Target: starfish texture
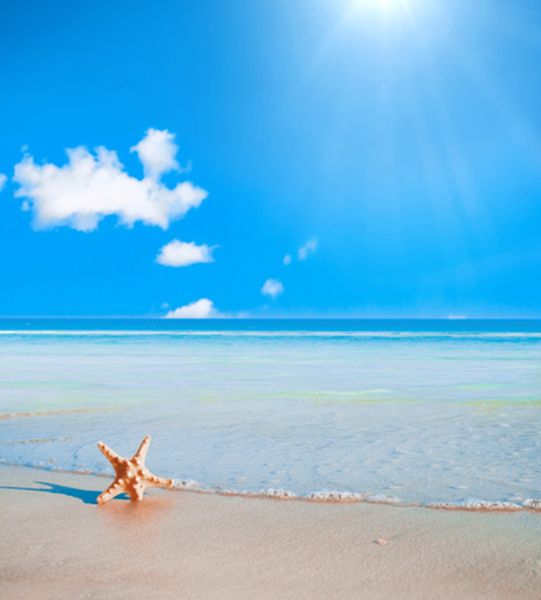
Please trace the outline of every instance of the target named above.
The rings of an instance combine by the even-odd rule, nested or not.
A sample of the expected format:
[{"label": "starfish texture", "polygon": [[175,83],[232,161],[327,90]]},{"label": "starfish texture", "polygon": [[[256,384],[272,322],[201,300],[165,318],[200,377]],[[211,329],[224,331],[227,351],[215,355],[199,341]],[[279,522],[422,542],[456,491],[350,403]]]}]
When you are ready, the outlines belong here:
[{"label": "starfish texture", "polygon": [[173,487],[173,480],[160,477],[153,475],[145,466],[145,460],[151,438],[147,435],[143,440],[132,458],[128,459],[121,457],[102,442],[98,442],[98,448],[111,463],[115,470],[115,479],[111,485],[97,497],[97,503],[101,505],[122,493],[126,493],[130,496],[131,500],[142,500],[145,489],[149,487],[154,487],[169,488]]}]

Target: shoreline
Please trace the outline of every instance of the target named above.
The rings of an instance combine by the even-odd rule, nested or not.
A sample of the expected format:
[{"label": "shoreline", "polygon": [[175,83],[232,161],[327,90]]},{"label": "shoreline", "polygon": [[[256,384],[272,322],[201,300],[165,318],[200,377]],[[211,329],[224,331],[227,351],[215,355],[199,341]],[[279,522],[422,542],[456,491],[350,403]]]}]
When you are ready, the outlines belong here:
[{"label": "shoreline", "polygon": [[[477,498],[472,498],[459,502],[435,502],[424,504],[420,502],[408,502],[389,497],[358,492],[342,492],[337,490],[319,491],[304,495],[281,489],[272,489],[259,491],[238,490],[203,486],[194,480],[173,479],[175,485],[168,491],[205,495],[209,495],[256,500],[267,500],[301,502],[311,504],[362,504],[392,506],[396,508],[467,512],[491,513],[524,512],[541,513],[541,499],[529,499],[519,504],[507,501],[490,501]],[[15,464],[0,462],[0,469],[25,469],[38,472],[85,476],[106,480],[113,479],[113,473],[96,473],[89,471],[66,470]]]},{"label": "shoreline", "polygon": [[147,597],[195,599],[247,598],[406,598],[431,600],[538,599],[541,582],[541,514],[535,511],[504,511],[432,510],[367,502],[279,502],[274,498],[252,497],[214,493],[151,491],[140,504],[116,499],[98,509],[94,500],[105,486],[107,477],[0,465],[0,556],[0,591],[8,598],[108,598]]}]

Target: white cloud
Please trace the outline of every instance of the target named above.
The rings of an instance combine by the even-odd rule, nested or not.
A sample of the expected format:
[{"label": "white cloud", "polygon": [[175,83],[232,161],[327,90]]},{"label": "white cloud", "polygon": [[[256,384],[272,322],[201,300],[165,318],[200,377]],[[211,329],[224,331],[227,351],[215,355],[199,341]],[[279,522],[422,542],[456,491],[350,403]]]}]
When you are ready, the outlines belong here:
[{"label": "white cloud", "polygon": [[193,242],[183,242],[178,240],[174,240],[162,247],[156,259],[158,263],[165,266],[178,267],[183,267],[198,263],[211,263],[215,262],[212,253],[215,247],[210,247],[205,244],[197,245]]},{"label": "white cloud", "polygon": [[306,259],[310,255],[316,252],[318,243],[316,238],[312,238],[306,242],[303,246],[299,248],[297,255],[298,256],[298,260],[302,261]]},{"label": "white cloud", "polygon": [[[68,163],[62,166],[49,163],[37,165],[32,156],[27,155],[15,167],[14,181],[20,186],[15,195],[27,199],[23,204],[23,209],[32,210],[36,227],[43,228],[63,225],[82,231],[93,231],[104,217],[116,216],[122,225],[131,226],[138,222],[166,229],[172,220],[180,218],[192,208],[197,208],[207,196],[206,191],[186,181],[170,188],[159,182],[159,175],[172,168],[176,148],[168,132],[160,132],[167,134],[162,140],[163,147],[160,152],[156,149],[161,143],[154,138],[138,152],[147,173],[145,178],[139,179],[128,174],[115,152],[99,146],[93,155],[83,146],[67,150]],[[150,130],[139,146],[160,131]]]},{"label": "white cloud", "polygon": [[288,266],[292,261],[292,257],[290,254],[286,254],[283,259],[283,264],[284,266]]},{"label": "white cloud", "polygon": [[160,178],[162,174],[179,169],[179,165],[175,157],[178,151],[178,147],[173,141],[175,136],[166,130],[158,130],[152,128],[148,129],[144,138],[136,145],[129,150],[137,153],[140,161],[143,165],[146,176],[156,180]]},{"label": "white cloud", "polygon": [[219,316],[219,312],[215,309],[212,301],[203,297],[202,299],[170,311],[165,316],[166,319],[199,319],[210,318]]},{"label": "white cloud", "polygon": [[267,279],[263,285],[261,289],[261,293],[274,299],[276,297],[284,292],[284,287],[282,283],[278,280],[274,279]]},{"label": "white cloud", "polygon": [[6,175],[2,173],[0,173],[0,191],[2,191],[8,179]]}]

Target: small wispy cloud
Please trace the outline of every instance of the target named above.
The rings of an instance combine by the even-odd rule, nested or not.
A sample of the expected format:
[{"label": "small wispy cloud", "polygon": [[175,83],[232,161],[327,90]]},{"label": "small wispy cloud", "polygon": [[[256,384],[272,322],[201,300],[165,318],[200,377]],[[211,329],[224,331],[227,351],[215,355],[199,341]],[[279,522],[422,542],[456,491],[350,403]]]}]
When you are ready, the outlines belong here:
[{"label": "small wispy cloud", "polygon": [[2,191],[5,186],[7,182],[8,178],[4,173],[0,173],[0,191]]},{"label": "small wispy cloud", "polygon": [[169,319],[197,319],[214,318],[220,316],[219,312],[215,309],[212,301],[206,298],[202,298],[194,302],[172,310],[167,313],[164,318]]},{"label": "small wispy cloud", "polygon": [[178,267],[183,267],[199,263],[213,263],[215,260],[212,253],[216,246],[209,246],[205,244],[198,245],[193,242],[185,242],[178,240],[173,240],[162,247],[155,261],[163,266]]},{"label": "small wispy cloud", "polygon": [[13,180],[20,186],[14,195],[24,199],[23,209],[32,211],[36,228],[63,226],[86,232],[96,229],[100,221],[109,216],[116,216],[121,224],[130,227],[137,222],[166,229],[173,220],[183,217],[190,209],[197,208],[208,195],[206,191],[188,181],[182,182],[171,188],[163,184],[160,179],[163,174],[178,168],[176,157],[178,148],[174,141],[174,135],[166,130],[149,129],[141,141],[131,149],[137,153],[145,171],[145,178],[139,179],[127,173],[115,152],[99,146],[93,155],[83,145],[66,151],[69,161],[61,167],[52,163],[37,164],[32,156],[28,154],[16,165]]},{"label": "small wispy cloud", "polygon": [[284,292],[284,287],[281,281],[275,279],[269,278],[264,283],[261,289],[261,293],[266,296],[273,298],[273,299],[280,295]]},{"label": "small wispy cloud", "polygon": [[[310,255],[316,252],[318,245],[317,238],[314,237],[310,239],[297,250],[296,256],[297,260],[302,261],[306,260]],[[292,254],[288,253],[283,256],[282,263],[284,266],[288,266],[293,263],[293,258]]]},{"label": "small wispy cloud", "polygon": [[316,252],[318,244],[317,238],[312,238],[307,241],[304,245],[299,248],[297,253],[297,257],[299,261],[304,261],[307,257]]}]

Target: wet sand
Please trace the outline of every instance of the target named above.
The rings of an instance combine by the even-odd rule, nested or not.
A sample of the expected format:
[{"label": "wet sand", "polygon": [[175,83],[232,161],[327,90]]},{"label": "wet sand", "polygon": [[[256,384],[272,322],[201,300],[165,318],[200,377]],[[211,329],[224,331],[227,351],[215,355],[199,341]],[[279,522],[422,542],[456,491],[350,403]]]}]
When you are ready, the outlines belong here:
[{"label": "wet sand", "polygon": [[232,497],[181,491],[152,490],[139,505],[120,499],[98,508],[94,500],[110,480],[98,477],[2,466],[0,472],[0,597],[11,600],[156,598],[173,599],[356,599],[497,600],[541,598],[541,512],[461,512],[367,504],[321,504],[298,501]]}]

